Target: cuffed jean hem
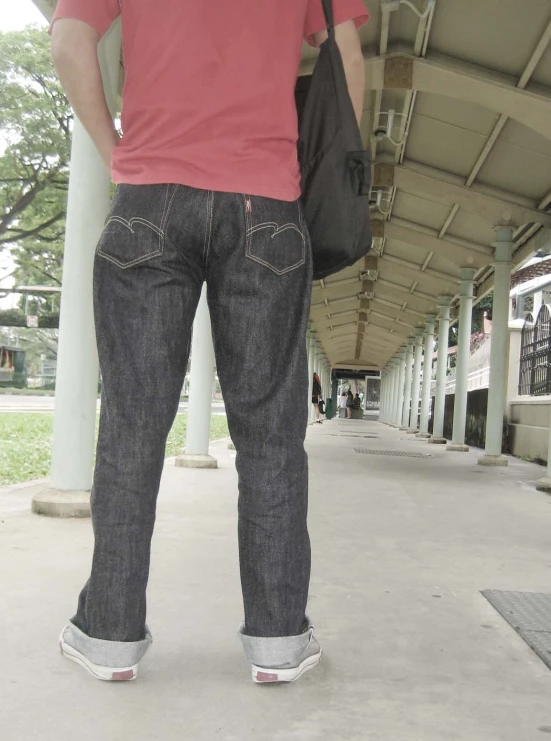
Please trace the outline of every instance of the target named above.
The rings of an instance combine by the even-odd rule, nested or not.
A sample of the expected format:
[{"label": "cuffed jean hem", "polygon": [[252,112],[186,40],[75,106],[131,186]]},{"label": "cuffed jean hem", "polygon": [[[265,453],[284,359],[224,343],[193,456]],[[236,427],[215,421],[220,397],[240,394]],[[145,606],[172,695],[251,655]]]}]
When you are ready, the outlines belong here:
[{"label": "cuffed jean hem", "polygon": [[144,656],[152,642],[152,636],[147,627],[145,639],[135,642],[121,642],[92,638],[83,632],[70,621],[63,632],[63,640],[81,653],[91,662],[100,666],[112,668],[118,668],[135,666]]},{"label": "cuffed jean hem", "polygon": [[276,637],[257,637],[249,636],[244,633],[245,624],[243,622],[239,629],[238,634],[242,642],[247,660],[253,665],[264,668],[296,667],[300,662],[300,658],[309,646],[312,632],[310,629],[298,636]]}]

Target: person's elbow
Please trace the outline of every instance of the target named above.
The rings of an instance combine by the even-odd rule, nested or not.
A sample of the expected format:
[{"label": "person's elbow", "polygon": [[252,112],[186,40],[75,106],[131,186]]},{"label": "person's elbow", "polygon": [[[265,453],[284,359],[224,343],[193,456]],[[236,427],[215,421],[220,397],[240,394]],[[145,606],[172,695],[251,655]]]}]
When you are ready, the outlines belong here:
[{"label": "person's elbow", "polygon": [[51,55],[57,69],[73,64],[92,50],[96,51],[100,36],[97,31],[82,21],[70,19],[59,19],[53,24],[51,42]]}]

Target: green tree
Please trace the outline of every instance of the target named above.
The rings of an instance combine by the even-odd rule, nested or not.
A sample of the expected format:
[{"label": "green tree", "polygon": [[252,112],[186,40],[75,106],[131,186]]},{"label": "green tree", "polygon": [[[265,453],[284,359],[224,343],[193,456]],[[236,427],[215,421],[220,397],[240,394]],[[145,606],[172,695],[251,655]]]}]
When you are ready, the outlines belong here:
[{"label": "green tree", "polygon": [[[22,31],[0,33],[0,129],[2,136],[0,143],[0,250],[9,250],[15,265],[14,278],[18,284],[60,285],[61,278],[71,136],[73,113],[57,78],[50,56],[49,38],[43,29],[29,27]],[[50,297],[34,301],[36,309],[44,302],[52,310]]]},{"label": "green tree", "polygon": [[473,309],[472,322],[472,333],[478,333],[483,331],[483,326],[484,312],[488,313],[488,319],[492,320],[493,296],[493,292],[486,296],[478,303],[477,303]]}]

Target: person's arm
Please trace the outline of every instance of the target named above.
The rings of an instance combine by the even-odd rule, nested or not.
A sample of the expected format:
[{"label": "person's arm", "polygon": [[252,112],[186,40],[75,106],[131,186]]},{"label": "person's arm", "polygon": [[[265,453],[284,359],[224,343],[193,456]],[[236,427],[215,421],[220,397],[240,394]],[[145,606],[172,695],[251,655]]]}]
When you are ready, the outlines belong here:
[{"label": "person's arm", "polygon": [[[335,26],[335,36],[343,61],[348,87],[358,122],[360,123],[363,113],[365,94],[365,64],[359,34],[354,20],[350,20]],[[328,38],[327,29],[313,35],[315,43],[318,47]]]},{"label": "person's arm", "polygon": [[70,102],[78,117],[90,135],[108,169],[110,169],[112,153],[119,140],[105,97],[98,56],[98,44],[101,38],[97,31],[82,21],[62,18],[56,21],[52,30],[52,57],[60,80]]}]

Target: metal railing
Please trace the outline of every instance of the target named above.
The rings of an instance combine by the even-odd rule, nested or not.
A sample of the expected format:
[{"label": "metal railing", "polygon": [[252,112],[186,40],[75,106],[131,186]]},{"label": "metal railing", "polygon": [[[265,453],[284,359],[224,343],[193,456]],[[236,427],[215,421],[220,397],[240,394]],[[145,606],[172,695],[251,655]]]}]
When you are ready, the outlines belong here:
[{"label": "metal railing", "polygon": [[551,305],[546,304],[541,307],[535,323],[531,314],[527,314],[522,332],[519,383],[519,396],[539,396],[551,394]]}]

